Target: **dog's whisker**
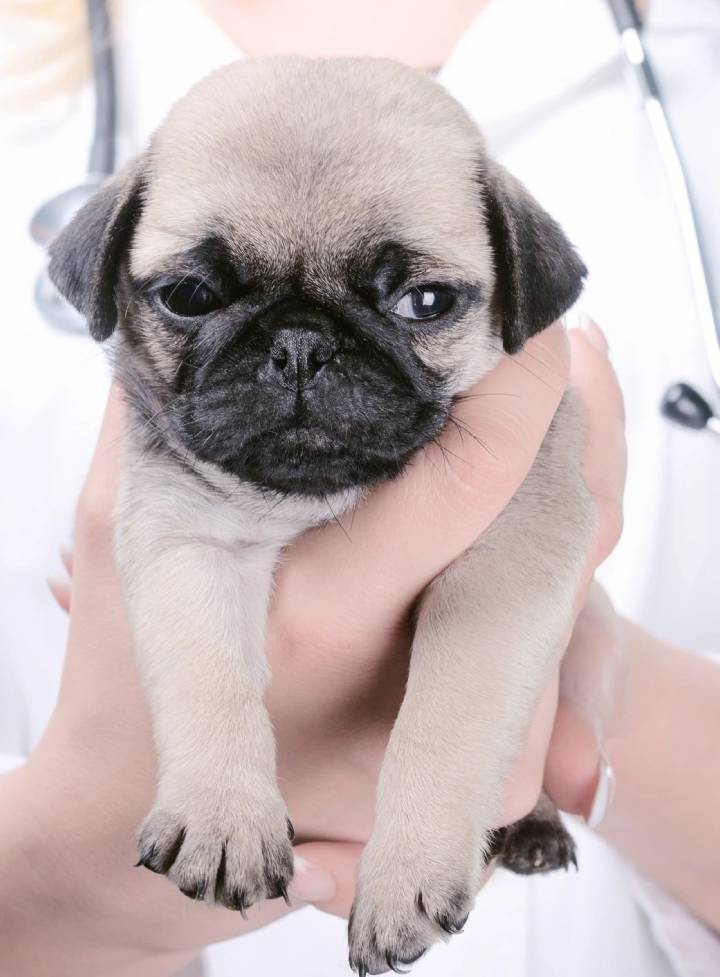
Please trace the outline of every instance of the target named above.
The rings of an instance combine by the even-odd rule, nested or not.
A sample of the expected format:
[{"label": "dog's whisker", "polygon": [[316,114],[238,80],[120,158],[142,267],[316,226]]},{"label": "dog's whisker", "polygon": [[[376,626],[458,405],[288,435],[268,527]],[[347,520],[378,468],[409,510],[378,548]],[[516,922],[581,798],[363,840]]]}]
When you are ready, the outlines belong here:
[{"label": "dog's whisker", "polygon": [[492,391],[488,392],[484,392],[471,394],[463,394],[457,395],[453,398],[454,402],[459,403],[465,401],[487,397],[502,397],[517,398],[521,395],[509,392]]},{"label": "dog's whisker", "polygon": [[448,418],[448,421],[454,425],[457,430],[460,437],[461,443],[464,447],[464,432],[462,427],[457,419],[451,413]]},{"label": "dog's whisker", "polygon": [[455,424],[457,428],[469,436],[492,457],[497,460],[497,454],[490,448],[488,444],[479,437],[470,427],[466,422],[451,414],[448,419]]},{"label": "dog's whisker", "polygon": [[167,297],[166,301],[169,301],[175,294],[178,288],[182,286],[188,279],[196,276],[200,270],[199,268],[195,267],[183,275],[174,285]]},{"label": "dog's whisker", "polygon": [[524,364],[515,356],[505,353],[501,354],[506,357],[509,362],[513,363],[520,368],[524,370],[544,385],[555,394],[561,393],[561,391],[557,391],[550,382],[532,370],[525,364]]},{"label": "dog's whisker", "polygon": [[343,525],[339,517],[333,509],[327,496],[328,495],[323,495],[323,500],[331,514],[334,522],[337,524],[347,538],[349,542],[353,542],[349,534]]},{"label": "dog's whisker", "polygon": [[450,449],[447,445],[443,444],[439,439],[433,437],[433,443],[436,444],[443,454],[443,456],[447,463],[447,458],[450,457],[464,464],[471,464],[468,460]]},{"label": "dog's whisker", "polygon": [[139,292],[135,290],[130,296],[126,305],[123,315],[123,320],[126,320],[129,314],[129,311],[132,304],[138,296]]},{"label": "dog's whisker", "polygon": [[554,369],[538,356],[532,353],[526,346],[523,350],[524,355],[525,355],[532,359],[536,362],[544,369],[556,376],[561,380],[565,378],[562,373]]}]

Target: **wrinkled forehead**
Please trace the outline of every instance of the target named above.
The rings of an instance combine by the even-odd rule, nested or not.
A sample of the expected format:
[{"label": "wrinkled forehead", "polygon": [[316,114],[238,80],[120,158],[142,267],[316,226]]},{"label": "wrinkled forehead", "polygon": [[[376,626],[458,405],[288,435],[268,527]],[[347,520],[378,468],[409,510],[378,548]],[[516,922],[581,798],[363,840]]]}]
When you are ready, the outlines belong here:
[{"label": "wrinkled forehead", "polygon": [[483,226],[477,172],[483,149],[480,136],[457,104],[439,86],[415,72],[389,62],[363,60],[317,61],[278,58],[234,65],[209,77],[177,104],[153,140],[141,219],[131,261],[132,271],[144,275],[204,237],[221,237],[243,254],[281,275],[302,263],[309,275],[329,277],[361,248],[370,251],[391,239],[432,258],[436,272],[481,276],[487,262],[487,240]]}]

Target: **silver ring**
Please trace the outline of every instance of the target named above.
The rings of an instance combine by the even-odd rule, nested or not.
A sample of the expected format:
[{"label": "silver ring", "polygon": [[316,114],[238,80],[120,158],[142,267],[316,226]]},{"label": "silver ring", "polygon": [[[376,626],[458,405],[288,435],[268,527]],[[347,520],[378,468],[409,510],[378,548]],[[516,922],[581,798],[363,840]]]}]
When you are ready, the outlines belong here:
[{"label": "silver ring", "polygon": [[599,770],[597,786],[590,812],[586,820],[587,826],[594,830],[602,823],[612,802],[615,793],[616,781],[614,770],[605,752],[601,751],[599,759]]}]

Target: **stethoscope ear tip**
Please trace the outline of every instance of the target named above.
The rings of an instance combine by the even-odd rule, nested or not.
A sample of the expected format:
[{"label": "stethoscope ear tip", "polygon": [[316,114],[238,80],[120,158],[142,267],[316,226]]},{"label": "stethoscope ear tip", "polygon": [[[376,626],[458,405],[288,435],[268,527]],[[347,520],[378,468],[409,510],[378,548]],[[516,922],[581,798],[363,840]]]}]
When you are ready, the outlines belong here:
[{"label": "stethoscope ear tip", "polygon": [[717,420],[709,403],[693,386],[683,382],[678,382],[669,387],[665,394],[661,403],[661,412],[667,418],[687,428],[699,430],[709,427],[716,431]]},{"label": "stethoscope ear tip", "polygon": [[40,273],[35,283],[34,296],[36,305],[47,322],[52,326],[62,332],[77,335],[88,335],[86,320],[59,292],[51,281],[45,268]]}]

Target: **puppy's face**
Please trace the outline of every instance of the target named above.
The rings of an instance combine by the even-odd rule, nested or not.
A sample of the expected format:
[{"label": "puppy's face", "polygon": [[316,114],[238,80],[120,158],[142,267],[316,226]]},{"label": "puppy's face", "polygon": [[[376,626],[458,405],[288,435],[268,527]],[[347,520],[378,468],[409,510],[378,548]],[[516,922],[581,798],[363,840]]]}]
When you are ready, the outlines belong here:
[{"label": "puppy's face", "polygon": [[584,268],[555,223],[485,153],[480,135],[462,110],[435,82],[391,62],[367,60],[314,61],[280,58],[238,63],[209,76],[175,106],[148,150],[89,203],[54,245],[51,273],[61,290],[87,315],[95,338],[104,339],[119,325],[118,360],[126,387],[148,423],[174,444],[244,480],[283,492],[318,495],[391,477],[446,425],[456,395],[492,366],[504,349],[511,352],[567,308],[579,294]]}]

